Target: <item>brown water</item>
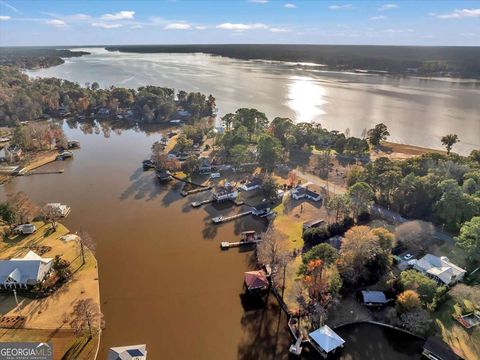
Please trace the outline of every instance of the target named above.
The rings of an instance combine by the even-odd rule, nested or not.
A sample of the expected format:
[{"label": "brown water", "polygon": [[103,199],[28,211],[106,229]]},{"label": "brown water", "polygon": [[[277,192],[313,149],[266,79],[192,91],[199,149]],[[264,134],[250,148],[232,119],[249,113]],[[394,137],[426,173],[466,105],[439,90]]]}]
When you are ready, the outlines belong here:
[{"label": "brown water", "polygon": [[381,122],[387,125],[391,134],[390,140],[395,142],[442,149],[441,136],[450,133],[457,133],[461,142],[454,147],[454,151],[468,155],[472,149],[480,148],[480,82],[456,81],[449,79],[428,80],[409,77],[399,77],[323,71],[320,66],[299,66],[295,64],[281,62],[247,61],[203,54],[144,54],[109,52],[100,48],[88,48],[92,55],[67,59],[64,65],[29,72],[36,76],[54,76],[83,84],[96,81],[103,87],[118,86],[135,88],[146,85],[155,85],[212,94],[216,97],[220,115],[244,107],[253,107],[265,112],[270,120],[276,116],[289,117],[298,122],[318,121],[329,130],[349,131],[351,136],[360,136],[368,129]]},{"label": "brown water", "polygon": [[[81,141],[81,149],[75,151],[75,157],[72,161],[57,162],[44,166],[44,170],[65,169],[63,174],[20,177],[0,187],[0,200],[5,199],[6,194],[24,191],[39,204],[50,202],[66,203],[73,208],[65,223],[73,232],[82,227],[96,239],[100,276],[101,305],[106,321],[99,359],[105,359],[109,347],[142,343],[146,343],[150,359],[287,359],[290,340],[286,325],[286,318],[272,295],[258,303],[250,301],[242,295],[243,272],[254,267],[253,253],[236,250],[219,251],[220,241],[238,239],[240,232],[247,229],[263,230],[265,223],[248,218],[214,227],[209,221],[211,217],[241,210],[224,205],[219,207],[207,206],[201,209],[193,209],[188,204],[209,194],[185,198],[179,196],[177,184],[160,185],[152,172],[142,172],[141,161],[148,156],[151,144],[161,138],[159,133],[147,134],[137,130],[124,130],[122,134],[112,131],[110,137],[104,137],[100,129],[71,129],[64,125],[68,138]],[[408,347],[395,347],[392,341],[380,335],[368,347],[364,344],[371,340],[366,333],[353,331],[342,333],[348,343],[342,354],[343,359],[404,359],[410,353]],[[376,357],[372,349],[382,349],[381,356]]]},{"label": "brown water", "polygon": [[273,301],[267,310],[244,312],[240,296],[242,292],[243,272],[252,268],[252,252],[241,253],[235,249],[222,252],[219,247],[220,241],[238,239],[240,232],[246,229],[263,229],[264,223],[248,219],[213,227],[209,220],[212,216],[238,210],[227,207],[194,209],[188,205],[195,197],[184,198],[179,195],[175,184],[161,185],[155,180],[153,172],[142,172],[141,161],[147,157],[151,144],[160,138],[159,134],[148,135],[130,130],[118,135],[113,132],[108,140],[101,134],[84,135],[81,131],[68,129],[67,136],[80,141],[82,148],[75,152],[75,160],[48,164],[43,170],[66,169],[62,175],[40,175],[18,178],[0,189],[2,196],[24,190],[36,203],[61,202],[71,205],[72,211],[65,223],[73,232],[83,226],[96,240],[100,274],[101,306],[106,319],[106,328],[103,333],[101,359],[105,359],[108,347],[146,342],[151,359],[222,359],[249,358],[248,354],[275,351],[268,346],[276,338],[268,336],[268,342],[257,343],[257,326],[263,328],[263,341],[268,332],[278,331],[282,334],[280,347],[284,352],[288,339],[284,326],[278,326],[277,309]]}]

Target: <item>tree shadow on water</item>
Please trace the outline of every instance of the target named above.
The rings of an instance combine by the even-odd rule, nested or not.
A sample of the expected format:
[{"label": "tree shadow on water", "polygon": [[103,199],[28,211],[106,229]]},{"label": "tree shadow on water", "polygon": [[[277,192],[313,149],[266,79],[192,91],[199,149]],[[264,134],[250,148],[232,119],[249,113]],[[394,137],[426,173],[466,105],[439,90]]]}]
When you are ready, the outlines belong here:
[{"label": "tree shadow on water", "polygon": [[157,179],[150,173],[146,172],[136,174],[138,170],[130,177],[131,182],[129,186],[122,192],[120,196],[120,200],[123,201],[132,198],[136,200],[146,199],[147,200],[152,200],[167,189],[167,186],[158,183]]},{"label": "tree shadow on water", "polygon": [[237,358],[242,360],[253,359],[289,359],[288,348],[291,342],[287,327],[287,319],[285,314],[281,309],[273,295],[269,294],[262,301],[249,299],[245,295],[241,295],[241,300],[245,311],[242,317],[241,322],[243,336],[238,347],[238,354]]}]

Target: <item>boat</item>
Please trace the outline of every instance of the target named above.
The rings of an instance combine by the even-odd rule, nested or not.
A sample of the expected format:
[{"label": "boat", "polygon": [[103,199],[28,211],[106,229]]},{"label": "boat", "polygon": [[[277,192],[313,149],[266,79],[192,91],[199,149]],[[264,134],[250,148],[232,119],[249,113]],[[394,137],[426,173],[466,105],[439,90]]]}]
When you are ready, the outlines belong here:
[{"label": "boat", "polygon": [[68,158],[73,158],[73,152],[66,150],[64,151],[62,151],[58,156],[57,154],[56,160],[60,160],[60,161],[64,160]]},{"label": "boat", "polygon": [[223,216],[220,216],[212,218],[212,222],[215,223],[220,223],[224,221],[224,217]]}]

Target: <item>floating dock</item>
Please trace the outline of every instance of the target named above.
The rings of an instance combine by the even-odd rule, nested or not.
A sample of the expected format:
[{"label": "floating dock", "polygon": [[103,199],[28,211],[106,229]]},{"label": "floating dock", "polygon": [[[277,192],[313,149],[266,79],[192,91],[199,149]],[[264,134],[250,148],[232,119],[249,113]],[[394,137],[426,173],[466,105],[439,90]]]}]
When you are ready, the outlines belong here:
[{"label": "floating dock", "polygon": [[245,245],[249,245],[256,244],[262,241],[263,240],[260,239],[256,240],[245,241],[233,242],[221,242],[221,247],[222,249],[226,249],[234,247],[239,247]]},{"label": "floating dock", "polygon": [[249,215],[253,212],[251,210],[246,212],[241,213],[226,217],[222,216],[215,217],[211,220],[214,224],[218,224],[234,220],[244,216]]}]

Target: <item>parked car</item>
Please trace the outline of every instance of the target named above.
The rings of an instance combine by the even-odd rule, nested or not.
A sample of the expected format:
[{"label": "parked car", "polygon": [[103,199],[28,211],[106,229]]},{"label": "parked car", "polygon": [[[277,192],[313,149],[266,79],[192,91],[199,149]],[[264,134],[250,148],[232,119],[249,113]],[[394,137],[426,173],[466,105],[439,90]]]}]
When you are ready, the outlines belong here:
[{"label": "parked car", "polygon": [[403,259],[408,261],[409,260],[413,258],[413,255],[409,253],[405,255],[404,255]]},{"label": "parked car", "polygon": [[210,177],[211,179],[218,178],[222,175],[218,172],[214,173],[211,173]]},{"label": "parked car", "polygon": [[33,224],[23,224],[18,226],[13,230],[17,233],[23,234],[25,235],[32,234],[37,230],[35,225]]}]

